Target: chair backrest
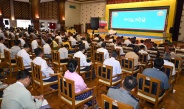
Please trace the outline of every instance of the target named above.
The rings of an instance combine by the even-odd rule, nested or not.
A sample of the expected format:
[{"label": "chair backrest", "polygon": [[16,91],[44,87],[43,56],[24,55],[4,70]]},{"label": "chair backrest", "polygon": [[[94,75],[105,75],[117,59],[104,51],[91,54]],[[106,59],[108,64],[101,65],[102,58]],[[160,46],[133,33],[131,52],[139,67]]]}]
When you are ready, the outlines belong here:
[{"label": "chair backrest", "polygon": [[132,58],[121,57],[120,62],[122,69],[128,70],[132,70],[133,72],[134,68],[134,59]]},{"label": "chair backrest", "polygon": [[98,65],[97,63],[97,66],[98,78],[111,83],[109,84],[112,85],[112,79],[113,67],[112,66],[104,65],[99,63]]},{"label": "chair backrest", "polygon": [[95,52],[94,61],[94,62],[103,63],[104,61],[104,52]]},{"label": "chair backrest", "polygon": [[172,66],[164,65],[161,70],[166,74],[169,80],[169,82],[170,84],[173,78],[172,77],[173,66],[172,68]]},{"label": "chair backrest", "polygon": [[148,62],[148,54],[144,53],[138,53],[139,57],[139,62],[143,64],[147,64]]},{"label": "chair backrest", "polygon": [[10,51],[5,49],[4,48],[4,52],[5,60],[6,62],[11,63]]},{"label": "chair backrest", "polygon": [[21,56],[17,56],[16,54],[15,58],[16,56],[16,64],[18,68],[20,71],[25,69],[23,62],[23,58]]},{"label": "chair backrest", "polygon": [[158,99],[158,98],[162,91],[160,88],[161,84],[160,80],[154,78],[148,77],[142,74],[138,73],[137,75],[138,87],[138,93],[141,93],[148,96],[156,99],[157,101]]},{"label": "chair backrest", "polygon": [[77,70],[76,70],[80,75],[80,58],[79,57],[75,57],[76,61],[77,59],[78,65]]},{"label": "chair backrest", "polygon": [[147,50],[148,54],[149,54],[151,59],[154,60],[157,58],[158,52],[159,51],[151,50]]},{"label": "chair backrest", "polygon": [[39,65],[34,64],[36,63],[31,62],[32,73],[33,81],[36,81],[40,83],[41,84],[43,84],[43,80],[41,79],[43,79],[41,70],[41,66]]},{"label": "chair backrest", "polygon": [[180,69],[182,67],[183,61],[181,58],[174,58],[170,59],[170,63],[171,61],[175,66],[176,69]]},{"label": "chair backrest", "polygon": [[118,60],[120,60],[121,57],[120,54],[121,49],[119,48],[115,48],[116,53],[117,51],[118,56]]},{"label": "chair backrest", "polygon": [[160,56],[164,56],[163,55],[165,51],[165,47],[157,47],[159,52],[160,52]]},{"label": "chair backrest", "polygon": [[131,47],[127,47],[123,46],[123,49],[124,53],[125,53],[133,51],[133,48]]},{"label": "chair backrest", "polygon": [[58,51],[54,50],[52,50],[51,54],[52,52],[52,62],[55,62],[60,63],[60,53]]},{"label": "chair backrest", "polygon": [[116,100],[113,99],[104,94],[102,94],[101,97],[101,109],[133,109],[133,107],[127,104],[125,104]]},{"label": "chair backrest", "polygon": [[94,62],[94,56],[96,51],[98,47],[97,48],[96,44],[91,44],[91,57]]},{"label": "chair backrest", "polygon": [[73,103],[75,106],[74,100],[75,102],[75,92],[74,88],[75,90],[74,85],[74,81],[68,79],[63,77],[62,75],[59,75],[58,84],[59,93],[58,91],[59,95],[59,96],[63,96],[65,98],[70,101],[72,101],[72,105]]}]

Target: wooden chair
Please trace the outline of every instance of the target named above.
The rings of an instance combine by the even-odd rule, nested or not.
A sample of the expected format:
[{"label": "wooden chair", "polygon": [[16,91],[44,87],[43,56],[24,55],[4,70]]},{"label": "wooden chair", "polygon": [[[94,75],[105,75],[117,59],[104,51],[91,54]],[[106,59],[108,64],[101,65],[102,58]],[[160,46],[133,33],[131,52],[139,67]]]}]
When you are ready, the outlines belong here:
[{"label": "wooden chair", "polygon": [[125,104],[116,100],[113,99],[104,94],[101,94],[101,109],[133,109],[133,107],[127,104]]},{"label": "wooden chair", "polygon": [[157,47],[159,52],[160,52],[160,55],[162,58],[165,52],[165,47]]},{"label": "wooden chair", "polygon": [[164,65],[162,69],[162,70],[167,76],[168,77],[170,86],[169,91],[172,90],[176,81],[176,76],[174,76],[172,75],[173,69],[173,67],[172,66]]},{"label": "wooden chair", "polygon": [[154,65],[151,64],[153,63],[149,61],[148,58],[148,54],[144,53],[138,53],[139,57],[139,64],[141,69],[141,73],[144,69],[149,68],[150,68]]},{"label": "wooden chair", "polygon": [[[163,91],[164,90],[160,89],[161,84],[160,80],[158,80],[154,78],[148,77],[144,75],[138,73],[137,78],[138,84],[138,88],[137,95],[139,99],[139,103],[141,107],[145,107],[149,106],[145,104],[146,102],[144,101],[146,101],[153,104],[154,106],[151,108],[156,109],[161,109],[163,106],[165,102],[166,94],[167,96],[167,91],[163,93]],[[161,94],[162,93],[164,94]]]},{"label": "wooden chair", "polygon": [[[95,96],[94,94],[95,90],[95,87],[86,89],[81,92],[76,94],[75,92],[74,81],[68,79],[63,77],[62,75],[59,75],[58,85],[59,89],[58,95],[59,97],[64,103],[65,104],[71,107],[71,109],[75,109],[79,107],[84,105],[87,102],[91,100],[93,101]],[[92,95],[90,96],[84,100],[75,100],[75,97],[85,93],[89,91],[92,91]],[[94,105],[94,103],[92,103],[92,108]]]},{"label": "wooden chair", "polygon": [[95,52],[94,61],[95,64],[100,63],[102,63],[103,65],[104,59],[104,52]]},{"label": "wooden chair", "polygon": [[69,63],[60,63],[60,53],[58,51],[54,50],[52,50],[52,65],[54,69],[55,72],[58,72],[62,74],[67,70],[66,65]]},{"label": "wooden chair", "polygon": [[16,72],[17,71],[17,67],[16,63],[12,63],[11,60],[15,60],[16,59],[11,59],[10,55],[10,51],[6,50],[4,50],[5,59],[6,63],[9,67],[10,69],[10,77],[12,77],[12,72]]},{"label": "wooden chair", "polygon": [[124,76],[129,75],[133,75],[140,72],[140,69],[138,65],[138,68],[135,69],[134,64],[134,59],[132,58],[121,57],[120,63],[122,68],[122,72]]},{"label": "wooden chair", "polygon": [[124,53],[125,53],[133,51],[133,48],[131,47],[127,47],[123,46],[123,49]]},{"label": "wooden chair", "polygon": [[91,59],[93,62],[94,64],[94,61],[96,50],[99,48],[95,45],[97,44],[92,44],[91,47]]},{"label": "wooden chair", "polygon": [[[98,90],[101,90],[107,92],[107,90],[102,90],[104,89],[100,87],[104,86],[111,87],[111,86],[115,86],[121,83],[122,82],[122,78],[122,74],[121,74],[114,76],[112,75],[113,71],[113,67],[111,66],[101,64],[97,64],[97,71],[98,75],[97,73],[98,77],[98,87],[97,85]],[[115,77],[119,76],[117,77],[119,77],[120,75],[121,79],[118,80],[114,82],[111,80]]]},{"label": "wooden chair", "polygon": [[[84,78],[82,79],[90,79],[91,82],[92,79],[92,70],[86,71],[81,71],[81,67],[82,68],[86,66],[79,66],[81,65],[80,62],[80,58],[79,57],[75,57],[76,61],[77,59],[78,64],[77,71],[79,74],[80,75]],[[86,77],[86,73],[87,74],[90,73],[90,76],[88,77]],[[91,67],[92,69],[92,64]]]},{"label": "wooden chair", "polygon": [[16,59],[16,64],[19,72],[20,71],[21,71],[25,69],[23,62],[23,61],[22,57],[16,55],[15,57]]},{"label": "wooden chair", "polygon": [[158,51],[152,50],[147,50],[148,54],[150,55],[150,59],[151,61],[155,60],[158,56]]},{"label": "wooden chair", "polygon": [[[58,84],[58,80],[51,82],[45,82],[42,80],[46,77],[42,76],[41,67],[40,65],[37,65],[32,62],[31,63],[32,72],[33,84],[33,89],[39,93],[43,95],[45,95],[53,92],[57,92],[59,90],[56,90],[58,89],[45,92],[44,89],[44,87],[50,87],[50,85]],[[53,76],[58,76],[58,74],[52,74],[54,75],[50,75]]]},{"label": "wooden chair", "polygon": [[173,63],[174,63],[176,72],[176,83],[181,74],[183,62],[184,61],[180,58],[173,58],[169,61]]}]

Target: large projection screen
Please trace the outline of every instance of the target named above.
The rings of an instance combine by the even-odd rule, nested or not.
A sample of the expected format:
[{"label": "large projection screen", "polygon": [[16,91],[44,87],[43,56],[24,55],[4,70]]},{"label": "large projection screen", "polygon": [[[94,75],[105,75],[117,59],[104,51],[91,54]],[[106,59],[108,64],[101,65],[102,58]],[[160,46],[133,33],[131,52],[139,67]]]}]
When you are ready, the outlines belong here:
[{"label": "large projection screen", "polygon": [[167,21],[168,7],[166,8],[158,9],[144,9],[144,7],[141,11],[141,9],[135,10],[136,9],[132,10],[110,10],[110,28],[114,29],[127,30],[135,30],[150,31],[154,31],[163,32],[165,28],[166,23]]}]

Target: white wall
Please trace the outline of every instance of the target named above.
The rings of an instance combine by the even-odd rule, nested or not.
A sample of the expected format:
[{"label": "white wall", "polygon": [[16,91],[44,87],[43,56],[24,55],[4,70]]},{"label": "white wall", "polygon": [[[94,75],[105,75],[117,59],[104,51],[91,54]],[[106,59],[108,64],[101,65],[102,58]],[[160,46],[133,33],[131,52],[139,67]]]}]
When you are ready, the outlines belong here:
[{"label": "white wall", "polygon": [[[65,4],[65,26],[68,27],[74,27],[74,24],[80,24],[80,20],[81,10],[81,4],[70,2],[67,1]],[[71,8],[70,9],[70,5],[75,6],[75,9]]]},{"label": "white wall", "polygon": [[[95,3],[91,3],[81,4],[81,15],[80,22],[84,25],[86,24],[84,23],[90,23],[90,18],[93,17],[105,17],[105,14],[106,2],[99,2]],[[82,26],[84,27],[86,26]],[[86,28],[82,28],[84,29]]]}]

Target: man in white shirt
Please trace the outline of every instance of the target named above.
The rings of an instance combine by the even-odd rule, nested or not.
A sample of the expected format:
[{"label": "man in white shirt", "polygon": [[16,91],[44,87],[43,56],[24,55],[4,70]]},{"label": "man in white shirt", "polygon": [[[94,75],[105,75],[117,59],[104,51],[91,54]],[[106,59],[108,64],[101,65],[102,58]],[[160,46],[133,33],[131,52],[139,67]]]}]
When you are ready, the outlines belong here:
[{"label": "man in white shirt", "polygon": [[121,56],[126,54],[123,52],[123,50],[122,43],[120,42],[116,45],[115,43],[114,45],[115,49],[119,49],[120,50],[120,54],[118,55],[122,55]]},{"label": "man in white shirt", "polygon": [[120,77],[122,76],[118,76],[118,75],[122,73],[120,62],[117,60],[116,59],[118,55],[116,52],[117,51],[112,51],[112,55],[111,58],[105,59],[106,60],[102,63],[105,65],[108,65],[113,67],[113,71],[112,74],[113,72],[112,76],[116,76],[118,77],[115,77],[111,80],[116,81],[122,78]]},{"label": "man in white shirt", "polygon": [[44,56],[47,58],[51,58],[52,57],[51,53],[51,49],[50,45],[52,42],[52,40],[50,39],[48,39],[46,44],[43,46],[44,52]]},{"label": "man in white shirt", "polygon": [[125,40],[124,43],[124,45],[125,43],[127,47],[129,45],[132,44],[130,40],[130,38],[129,38]]},{"label": "man in white shirt", "polygon": [[62,39],[59,31],[57,36],[56,34],[55,40],[56,39],[58,39],[59,43],[60,46],[62,43]]},{"label": "man in white shirt", "polygon": [[31,69],[31,65],[32,59],[31,59],[29,54],[28,53],[30,50],[30,45],[28,44],[24,44],[23,49],[18,52],[17,55],[23,58],[23,62],[25,69],[27,69],[29,72]]},{"label": "man in white shirt", "polygon": [[[41,66],[42,76],[45,76],[45,78],[43,78],[43,81],[48,82],[52,82],[58,80],[57,76],[53,76],[51,75],[55,73],[54,72],[47,64],[46,60],[42,59],[42,58],[44,54],[41,48],[36,48],[35,51],[36,58],[33,60],[33,64],[34,63]],[[53,89],[58,89],[58,85],[56,84],[50,86],[52,90]]]},{"label": "man in white shirt", "polygon": [[109,53],[107,49],[104,47],[106,47],[106,43],[104,41],[101,45],[101,48],[99,48],[98,47],[97,52],[103,52],[104,54],[104,59],[108,59],[109,57]]},{"label": "man in white shirt", "polygon": [[4,58],[4,50],[10,50],[4,45],[5,39],[2,37],[0,37],[0,48],[1,58]]},{"label": "man in white shirt", "polygon": [[68,48],[69,48],[68,44],[65,44],[63,47],[58,50],[58,51],[60,54],[60,63],[64,63],[68,62]]},{"label": "man in white shirt", "polygon": [[85,49],[88,50],[89,48],[89,44],[85,39],[84,37],[81,39],[82,41],[85,45]]},{"label": "man in white shirt", "polygon": [[[31,73],[30,73],[26,71],[19,71],[17,74],[17,82],[8,86],[6,89],[4,89],[3,97],[1,107],[1,109],[40,109],[41,105],[42,107],[43,99],[44,101],[43,95],[37,96],[32,96],[30,92],[27,88],[30,84],[31,82]],[[34,99],[38,99],[35,103]]]},{"label": "man in white shirt", "polygon": [[38,48],[39,45],[37,44],[40,42],[40,38],[37,38],[31,42],[32,49],[33,53],[35,49]]},{"label": "man in white shirt", "polygon": [[14,40],[14,46],[12,46],[10,50],[10,54],[11,58],[14,58],[15,60],[15,55],[17,55],[17,53],[21,50],[20,45],[21,47],[21,43],[20,40]]},{"label": "man in white shirt", "polygon": [[21,42],[21,47],[23,47],[25,43],[25,42],[23,38],[24,34],[22,33],[19,34],[19,39]]},{"label": "man in white shirt", "polygon": [[172,75],[174,76],[176,73],[175,66],[172,62],[168,61],[172,58],[171,57],[170,53],[168,53],[166,52],[163,56],[164,61],[164,65],[167,65],[173,67]]},{"label": "man in white shirt", "polygon": [[140,45],[139,49],[140,47],[139,53],[142,54],[148,54],[148,60],[150,60],[150,56],[146,50],[145,52],[145,46],[144,45]]},{"label": "man in white shirt", "polygon": [[80,66],[85,66],[80,68],[82,72],[83,71],[89,71],[91,67],[90,67],[92,63],[93,62],[87,62],[86,55],[82,54],[85,52],[85,48],[83,44],[82,43],[79,47],[79,51],[74,54],[74,59],[76,57],[80,58]]}]

